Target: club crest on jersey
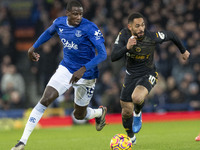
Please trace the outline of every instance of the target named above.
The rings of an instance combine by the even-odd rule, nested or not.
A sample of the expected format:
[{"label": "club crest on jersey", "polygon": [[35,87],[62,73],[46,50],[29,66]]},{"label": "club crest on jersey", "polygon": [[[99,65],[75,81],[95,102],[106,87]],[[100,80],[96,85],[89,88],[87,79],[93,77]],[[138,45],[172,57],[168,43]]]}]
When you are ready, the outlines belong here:
[{"label": "club crest on jersey", "polygon": [[68,49],[72,49],[72,48],[76,50],[78,49],[78,45],[72,41],[71,43],[67,40],[63,38],[62,37],[61,41],[63,44],[65,49],[67,46]]},{"label": "club crest on jersey", "polygon": [[82,35],[82,34],[81,30],[76,30],[76,34],[75,32],[76,37],[81,37]]},{"label": "club crest on jersey", "polygon": [[103,36],[100,30],[97,31],[96,30],[94,34],[97,41],[98,40],[102,37],[103,37]]},{"label": "club crest on jersey", "polygon": [[140,52],[141,50],[141,48],[140,47],[136,47],[135,51],[136,49],[136,52]]}]

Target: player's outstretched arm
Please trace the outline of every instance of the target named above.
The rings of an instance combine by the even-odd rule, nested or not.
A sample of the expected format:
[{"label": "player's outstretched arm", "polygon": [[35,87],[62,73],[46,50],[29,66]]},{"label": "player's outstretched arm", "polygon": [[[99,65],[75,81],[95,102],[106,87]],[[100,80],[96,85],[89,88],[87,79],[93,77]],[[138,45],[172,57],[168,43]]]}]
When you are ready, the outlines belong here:
[{"label": "player's outstretched arm", "polygon": [[156,35],[157,35],[157,39],[156,40],[160,42],[158,43],[161,43],[165,41],[172,41],[179,49],[182,55],[183,54],[185,53],[185,57],[187,53],[188,55],[188,52],[186,52],[186,48],[185,47],[181,41],[175,33],[171,31],[160,31],[162,32],[157,32]]},{"label": "player's outstretched arm", "polygon": [[107,54],[105,46],[103,42],[99,44],[96,44],[95,46],[97,50],[97,54],[98,53],[93,59],[86,64],[84,65],[86,69],[87,70],[91,69],[95,67],[100,63],[105,60],[106,60],[107,56]]},{"label": "player's outstretched arm", "polygon": [[30,60],[34,61],[38,61],[40,57],[41,56],[37,53],[33,51],[36,49],[32,46],[33,47],[29,48],[28,52],[28,56]]},{"label": "player's outstretched arm", "polygon": [[182,54],[182,58],[185,60],[189,60],[188,59],[190,55],[190,54],[187,50]]},{"label": "player's outstretched arm", "polygon": [[100,63],[106,59],[107,57],[107,55],[104,43],[100,43],[102,44],[96,45],[96,48],[98,52],[98,54],[90,61],[78,70],[75,72],[73,74],[72,78],[71,78],[69,83],[73,83],[71,84],[75,83],[84,75],[85,71],[95,67]]},{"label": "player's outstretched arm", "polygon": [[34,50],[47,41],[51,38],[56,31],[56,29],[55,24],[52,24],[48,29],[43,32],[31,48],[29,48],[28,52],[28,56],[30,60],[34,61],[38,61],[40,57],[40,55],[38,53],[34,52]]}]

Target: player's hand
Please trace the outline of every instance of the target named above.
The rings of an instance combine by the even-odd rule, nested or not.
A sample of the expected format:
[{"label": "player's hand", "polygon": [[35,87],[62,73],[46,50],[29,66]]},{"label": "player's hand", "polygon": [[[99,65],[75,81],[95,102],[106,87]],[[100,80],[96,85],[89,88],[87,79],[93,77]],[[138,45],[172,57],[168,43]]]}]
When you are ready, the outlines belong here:
[{"label": "player's hand", "polygon": [[182,58],[185,60],[189,60],[188,59],[190,55],[190,54],[187,50],[182,54]]},{"label": "player's hand", "polygon": [[34,47],[30,47],[32,48],[29,48],[28,52],[28,56],[30,60],[34,61],[38,61],[40,57],[40,55],[38,53],[34,52]]},{"label": "player's hand", "polygon": [[131,36],[128,41],[126,48],[129,50],[135,45],[137,44],[137,40],[135,39],[138,37],[134,36]]},{"label": "player's hand", "polygon": [[86,70],[85,66],[81,67],[80,69],[73,73],[73,74],[72,78],[71,78],[69,83],[73,83],[71,84],[75,83],[82,77]]}]

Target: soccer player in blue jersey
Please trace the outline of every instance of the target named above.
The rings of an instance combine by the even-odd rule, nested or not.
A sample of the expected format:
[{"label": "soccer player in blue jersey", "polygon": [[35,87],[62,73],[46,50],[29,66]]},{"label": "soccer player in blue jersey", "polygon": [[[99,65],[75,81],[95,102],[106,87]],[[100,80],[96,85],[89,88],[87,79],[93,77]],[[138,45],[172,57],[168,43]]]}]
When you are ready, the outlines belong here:
[{"label": "soccer player in blue jersey", "polygon": [[[30,115],[26,125],[22,136],[19,142],[11,150],[24,150],[24,146],[26,145],[28,139],[34,128],[42,116],[45,110],[58,96],[63,94],[66,91],[72,86],[74,89],[74,113],[75,118],[80,120],[85,119],[89,120],[90,119],[95,118],[96,122],[96,130],[99,131],[105,126],[105,116],[107,111],[106,107],[101,106],[97,109],[93,109],[88,106],[94,91],[96,79],[98,76],[98,70],[97,65],[101,62],[105,60],[107,56],[106,51],[104,44],[104,39],[101,32],[95,24],[82,17],[83,13],[83,7],[78,1],[75,0],[68,2],[66,16],[57,18],[49,28],[45,31],[43,33],[34,44],[28,51],[29,58],[33,61],[39,61],[40,55],[34,51],[42,44],[47,41],[56,33],[59,35],[60,39],[63,44],[63,50],[64,54],[63,59],[55,73],[51,78],[45,89],[42,97],[38,103],[33,109]],[[98,53],[99,54],[95,55],[95,47]]]}]

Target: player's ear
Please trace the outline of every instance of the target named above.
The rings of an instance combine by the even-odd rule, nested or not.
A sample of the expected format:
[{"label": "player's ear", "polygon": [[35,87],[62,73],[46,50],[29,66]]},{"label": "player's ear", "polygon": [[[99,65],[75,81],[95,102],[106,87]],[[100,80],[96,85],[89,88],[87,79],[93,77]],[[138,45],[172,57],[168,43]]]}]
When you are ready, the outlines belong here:
[{"label": "player's ear", "polygon": [[130,31],[131,31],[131,24],[129,22],[127,26]]},{"label": "player's ear", "polygon": [[66,10],[66,15],[67,17],[70,13],[70,11]]}]

